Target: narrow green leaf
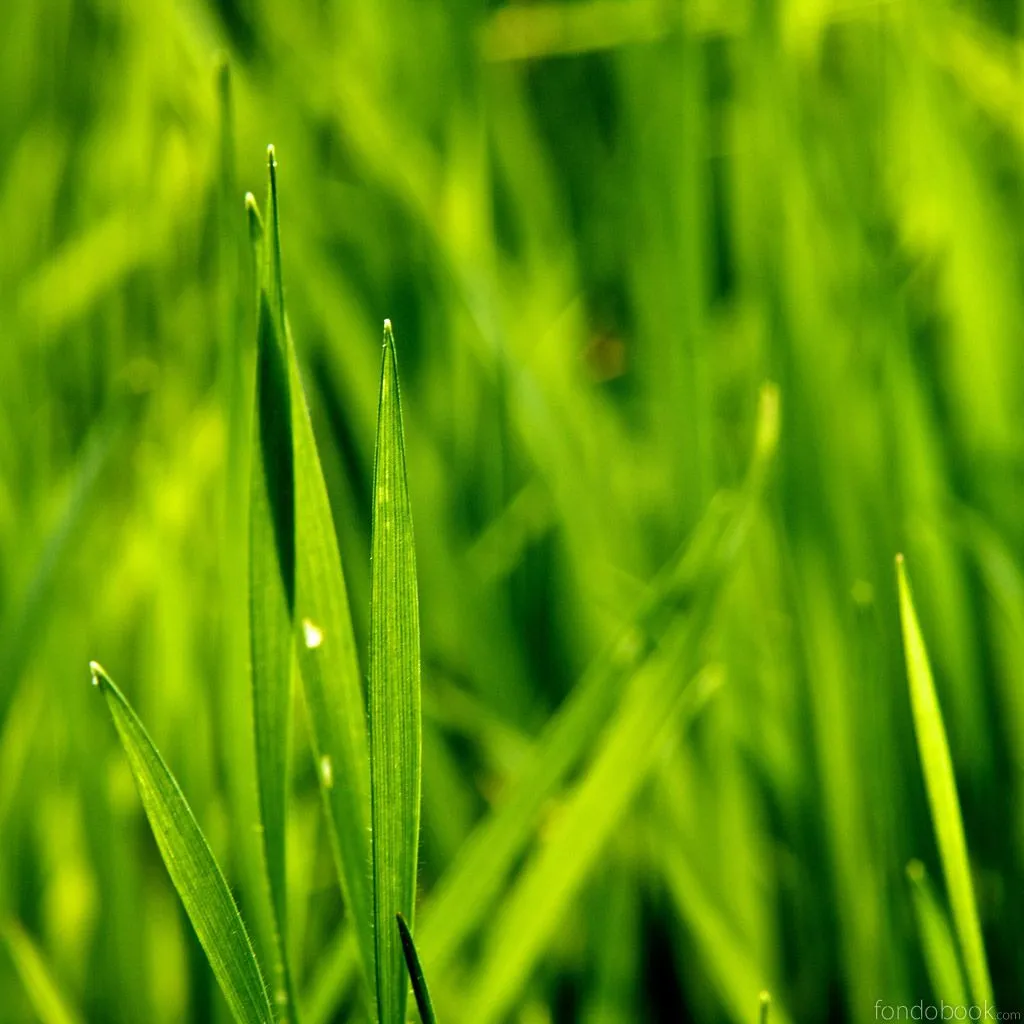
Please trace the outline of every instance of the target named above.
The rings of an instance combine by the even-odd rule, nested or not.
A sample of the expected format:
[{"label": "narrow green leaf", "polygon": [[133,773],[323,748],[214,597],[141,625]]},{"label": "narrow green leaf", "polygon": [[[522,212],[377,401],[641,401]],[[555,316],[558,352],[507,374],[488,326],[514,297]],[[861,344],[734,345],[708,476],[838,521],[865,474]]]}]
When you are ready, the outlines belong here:
[{"label": "narrow green leaf", "polygon": [[25,591],[14,600],[8,599],[0,626],[0,725],[5,720],[15,688],[38,645],[38,638],[52,608],[52,599],[69,550],[97,492],[100,478],[126,422],[125,411],[117,410],[92,431],[74,470],[66,503],[50,534]]},{"label": "narrow green leaf", "polygon": [[293,619],[295,593],[295,524],[293,453],[291,437],[291,393],[282,319],[273,312],[281,307],[265,286],[268,279],[280,282],[276,228],[276,184],[272,151],[270,159],[269,237],[265,240],[264,283],[259,299],[256,384],[250,500],[250,633],[252,686],[257,778],[264,852],[276,933],[274,1000],[283,1019],[295,1005],[287,961],[286,821],[292,697]]},{"label": "narrow green leaf", "polygon": [[896,557],[900,609],[910,695],[918,748],[937,842],[953,916],[973,1000],[980,1005],[992,1003],[992,990],[977,911],[955,778],[942,715],[936,692],[930,663],[914,605],[902,554]]},{"label": "narrow green leaf", "polygon": [[278,345],[267,347],[269,378],[260,399],[268,397],[272,416],[285,407],[291,411],[288,423],[276,420],[268,433],[267,456],[273,458],[272,450],[285,452],[276,463],[283,479],[267,482],[267,491],[283,508],[274,520],[276,540],[282,538],[288,547],[279,550],[278,569],[285,576],[286,590],[294,584],[293,632],[295,636],[312,744],[328,821],[331,844],[345,901],[356,931],[360,961],[367,983],[373,988],[374,945],[371,882],[369,759],[365,700],[349,605],[331,509],[294,348],[283,305],[276,166],[271,149],[267,236],[254,199],[247,196],[251,237],[255,250],[262,251],[261,340],[274,336]]},{"label": "narrow green leaf", "polygon": [[359,979],[360,958],[353,928],[342,925],[328,943],[321,955],[319,963],[306,988],[302,1005],[304,1024],[329,1024],[338,1017],[340,1007],[346,998],[350,987],[355,985]]},{"label": "narrow green leaf", "polygon": [[277,184],[277,166],[275,148],[271,144],[268,148],[268,173],[267,220],[264,251],[264,272],[262,282],[270,301],[270,306],[279,335],[283,339],[286,319],[285,314],[281,249],[280,220]]},{"label": "narrow green leaf", "polygon": [[702,632],[693,621],[685,622],[668,636],[660,649],[631,680],[621,706],[607,730],[584,777],[560,811],[554,829],[516,883],[495,918],[466,1017],[478,1024],[503,1020],[555,932],[569,904],[590,873],[640,789],[665,742],[674,735],[682,719],[695,716],[721,684],[721,671],[708,669],[687,687]]},{"label": "narrow green leaf", "polygon": [[396,919],[406,963],[414,995],[421,1018],[422,1024],[436,1024],[436,1019],[425,977],[411,932],[403,916],[399,912]]},{"label": "narrow green leaf", "polygon": [[768,1024],[770,1015],[771,999],[770,993],[766,991],[762,991],[759,998],[760,1008],[759,1018],[760,1024]]},{"label": "narrow green leaf", "polygon": [[42,1024],[78,1024],[83,1019],[69,1004],[62,992],[43,954],[20,924],[10,920],[0,928],[0,935],[3,939],[34,1011]]},{"label": "narrow green leaf", "polygon": [[26,679],[19,687],[12,701],[7,715],[0,730],[0,837],[7,833],[7,819],[24,776],[31,749],[44,708],[45,691],[37,685],[30,685],[33,680]]},{"label": "narrow green leaf", "polygon": [[512,783],[507,797],[472,833],[426,903],[418,931],[420,952],[436,978],[462,943],[485,921],[509,874],[534,834],[543,808],[590,749],[616,706],[626,679],[639,670],[680,616],[705,624],[713,601],[748,532],[777,443],[779,426],[779,394],[774,385],[766,384],[761,392],[752,459],[741,496],[718,495],[686,543],[651,584],[649,593],[633,616],[591,664],[543,732],[531,756]]},{"label": "narrow green leaf", "polygon": [[220,868],[180,788],[127,700],[100,665],[94,662],[90,665],[94,685],[102,692],[120,738],[161,855],[235,1019],[242,1024],[276,1024],[249,936]]},{"label": "narrow green leaf", "polygon": [[260,295],[263,287],[263,249],[265,233],[263,222],[255,196],[248,191],[245,195],[245,205],[253,281],[255,285],[256,307],[258,311]]},{"label": "narrow green leaf", "polygon": [[924,960],[935,995],[951,1006],[966,1005],[966,987],[964,983],[957,948],[945,910],[941,905],[930,883],[924,865],[915,859],[907,865],[907,872]]},{"label": "narrow green leaf", "polygon": [[369,988],[373,989],[374,954],[370,832],[370,773],[365,698],[343,570],[329,500],[290,334],[287,341],[292,407],[292,441],[294,456],[297,571],[296,616],[299,662],[310,735],[327,816],[332,849],[347,909],[356,932],[358,956]]},{"label": "narrow green leaf", "polygon": [[405,452],[395,346],[389,320],[385,322],[373,492],[369,681],[369,726],[371,759],[372,845],[377,997],[379,1024],[404,1024],[408,986],[400,940],[393,923],[396,913],[413,922],[419,836],[421,752],[419,617],[413,529],[406,475]]},{"label": "narrow green leaf", "polygon": [[[662,821],[651,825],[651,848],[656,853],[672,906],[693,941],[694,954],[728,1017],[737,1024],[748,1024],[755,1000],[759,1001],[761,1015],[769,1013],[763,990],[767,966],[759,957],[750,939],[725,912],[716,892],[696,871],[692,861],[694,851],[688,846],[678,826],[680,800],[689,798],[691,794],[679,791],[677,774],[662,770],[657,795],[663,810]],[[785,1007],[775,1000],[770,1010],[773,1024],[790,1024],[791,1019]]]}]

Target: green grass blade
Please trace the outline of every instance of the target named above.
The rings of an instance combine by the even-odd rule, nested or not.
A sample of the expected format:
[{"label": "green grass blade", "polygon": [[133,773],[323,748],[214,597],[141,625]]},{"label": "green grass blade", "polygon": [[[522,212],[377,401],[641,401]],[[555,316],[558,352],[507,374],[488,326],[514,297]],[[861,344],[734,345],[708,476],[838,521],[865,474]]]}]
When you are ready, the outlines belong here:
[{"label": "green grass blade", "polygon": [[60,988],[45,958],[26,931],[18,923],[11,921],[0,927],[0,936],[6,946],[33,1009],[42,1024],[78,1024],[83,1019],[70,1005]]},{"label": "green grass blade", "polygon": [[0,837],[7,833],[7,820],[19,788],[23,781],[37,729],[43,713],[45,693],[41,688],[30,684],[32,680],[26,680],[18,689],[11,703],[8,714],[0,729]]},{"label": "green grass blade", "polygon": [[405,453],[395,347],[390,322],[385,322],[373,493],[369,684],[373,869],[377,999],[380,1024],[404,1023],[408,985],[400,939],[393,922],[397,913],[413,921],[419,835],[421,753],[419,615],[412,521],[406,476]]},{"label": "green grass blade", "polygon": [[263,288],[263,267],[264,263],[263,252],[265,233],[265,229],[256,198],[251,192],[247,192],[244,199],[248,231],[249,248],[253,281],[255,285],[256,308],[259,308],[260,295]]},{"label": "green grass blade", "polygon": [[274,145],[269,145],[268,150],[268,175],[267,220],[265,232],[263,286],[269,297],[271,310],[277,327],[283,340],[286,319],[284,301],[282,260],[281,255],[280,219],[277,183],[277,165]]},{"label": "green grass blade", "polygon": [[269,293],[266,281],[279,281],[276,200],[274,161],[271,153],[270,197],[268,201],[269,234],[264,243],[264,285],[259,300],[256,384],[250,500],[250,632],[253,708],[257,778],[264,851],[276,934],[274,1001],[283,1016],[294,1004],[287,955],[286,831],[289,753],[292,705],[293,621],[295,593],[295,526],[293,453],[291,435],[291,392],[284,337],[278,297]]},{"label": "green grass blade", "polygon": [[966,991],[956,945],[945,910],[941,905],[930,883],[924,865],[915,859],[908,864],[907,872],[924,961],[936,996],[952,1006],[966,1005]]},{"label": "green grass blade", "polygon": [[542,811],[592,746],[616,705],[625,680],[640,669],[667,631],[682,616],[703,624],[722,582],[746,536],[777,444],[779,427],[779,394],[770,383],[762,388],[753,453],[744,490],[737,503],[723,494],[712,500],[702,520],[679,552],[657,577],[634,615],[592,663],[544,730],[530,758],[515,779],[506,798],[472,833],[426,903],[418,931],[420,952],[436,978],[463,941],[487,918],[504,882],[535,833]]},{"label": "green grass blade", "polygon": [[760,1005],[759,1018],[760,1024],[768,1024],[770,1015],[771,999],[770,993],[763,991],[760,995],[759,999]]},{"label": "green grass blade", "polygon": [[[288,593],[311,738],[328,821],[332,849],[348,911],[356,929],[360,959],[366,977],[372,988],[374,954],[370,839],[369,759],[365,701],[348,599],[328,495],[283,302],[275,158],[270,150],[267,234],[253,198],[246,198],[253,248],[263,251],[261,340],[273,335],[278,344],[265,349],[274,363],[264,394],[275,392],[271,413],[289,408],[289,425],[277,421],[268,433],[267,457],[275,459],[284,479],[268,483],[267,491],[283,505],[274,536],[292,544],[277,561],[288,588],[294,579],[294,597]],[[290,488],[294,503],[287,504]]]},{"label": "green grass blade", "polygon": [[276,1024],[249,936],[220,868],[178,784],[127,700],[103,669],[94,662],[90,664],[94,683],[103,695],[122,744],[162,858],[235,1019],[242,1024]]},{"label": "green grass blade", "polygon": [[287,340],[292,405],[292,440],[294,456],[297,567],[296,615],[299,661],[310,734],[328,821],[332,849],[347,908],[356,933],[360,961],[370,989],[374,983],[374,951],[371,879],[369,754],[364,693],[346,587],[330,504],[291,338]]},{"label": "green grass blade", "polygon": [[[756,999],[763,1015],[768,1012],[763,996],[765,980],[769,975],[749,936],[744,934],[722,904],[721,896],[698,872],[694,863],[695,852],[688,845],[679,828],[680,801],[693,797],[680,782],[678,772],[662,770],[657,794],[663,813],[662,822],[650,826],[649,843],[655,852],[672,906],[693,942],[687,946],[687,956],[703,966],[703,971],[726,1016],[737,1024],[747,1024]],[[790,1024],[792,1019],[784,1006],[776,1000],[771,1008],[772,1024]]]},{"label": "green grass blade", "polygon": [[957,933],[973,1000],[980,1005],[992,1003],[992,991],[975,899],[959,802],[946,732],[934,684],[931,667],[915,609],[902,555],[898,555],[896,561],[902,629],[911,702],[918,747],[936,838]]},{"label": "green grass blade", "polygon": [[102,473],[122,433],[126,419],[123,413],[117,412],[96,428],[85,444],[72,478],[67,499],[60,516],[48,538],[25,592],[15,601],[8,600],[0,626],[0,725],[5,720],[15,688],[33,654],[35,641],[46,622],[65,561],[97,493]]},{"label": "green grass blade", "polygon": [[323,950],[318,964],[304,994],[303,1005],[303,1019],[306,1024],[329,1024],[338,1017],[341,1005],[348,996],[349,988],[357,983],[359,978],[360,959],[353,929],[343,925],[328,942],[327,947]]},{"label": "green grass blade", "polygon": [[721,673],[709,669],[691,685],[687,686],[702,631],[690,620],[671,633],[660,650],[631,681],[621,707],[605,734],[585,776],[560,812],[555,829],[515,885],[495,919],[474,992],[469,997],[467,1019],[481,1024],[504,1019],[554,934],[571,900],[585,881],[639,791],[665,742],[675,733],[681,718],[695,715],[720,685]]},{"label": "green grass blade", "polygon": [[411,932],[403,916],[399,912],[396,916],[397,926],[399,930],[402,947],[414,995],[421,1018],[422,1024],[436,1024],[437,1019],[434,1011],[425,977]]}]

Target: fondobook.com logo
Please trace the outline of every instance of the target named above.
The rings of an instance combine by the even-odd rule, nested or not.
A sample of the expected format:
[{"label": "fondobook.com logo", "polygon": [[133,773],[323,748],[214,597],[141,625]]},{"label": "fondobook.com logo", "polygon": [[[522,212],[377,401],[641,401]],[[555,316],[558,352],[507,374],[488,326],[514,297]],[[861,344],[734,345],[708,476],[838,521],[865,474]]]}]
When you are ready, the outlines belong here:
[{"label": "fondobook.com logo", "polygon": [[912,1004],[889,1004],[880,999],[875,1002],[875,1019],[885,1021],[999,1021],[1022,1020],[1021,1011],[999,1011],[993,1004],[986,1002],[982,1004],[957,1004],[940,1001],[936,1004],[922,1001]]}]

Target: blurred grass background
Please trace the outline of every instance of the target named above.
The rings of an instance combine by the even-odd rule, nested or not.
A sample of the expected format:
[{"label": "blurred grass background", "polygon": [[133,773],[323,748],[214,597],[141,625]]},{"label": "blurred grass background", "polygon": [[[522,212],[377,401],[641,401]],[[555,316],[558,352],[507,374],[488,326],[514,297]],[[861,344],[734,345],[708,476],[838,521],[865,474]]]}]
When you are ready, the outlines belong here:
[{"label": "blurred grass background", "polygon": [[[900,647],[892,557],[906,551],[952,746],[989,960],[1001,1009],[1024,1009],[1024,517],[1023,6],[991,0],[588,0],[507,4],[250,0],[20,0],[0,5],[0,917],[22,929],[66,1006],[43,1014],[26,992],[24,963],[0,950],[0,1021],[223,1022],[226,1012],[159,860],[114,736],[88,684],[91,657],[119,678],[181,782],[245,906],[246,779],[243,447],[254,332],[242,193],[263,188],[266,143],[278,147],[287,296],[365,656],[371,475],[381,320],[391,317],[398,337],[421,586],[425,703],[422,889],[426,900],[530,759],[534,741],[720,491],[742,484],[763,381],[779,384],[782,428],[775,468],[738,561],[702,635],[699,664],[713,664],[724,684],[692,724],[667,746],[532,961],[508,1016],[519,1022],[753,1021],[762,986],[791,1020],[874,1020],[874,1006],[937,998],[922,957],[905,865],[919,858],[945,900],[913,736]],[[313,1022],[361,1018],[312,768],[299,736],[290,840],[296,974]],[[486,958],[490,919],[443,964],[425,964],[445,1019],[461,1020]],[[571,787],[545,803],[533,846],[540,852]],[[231,66],[230,103],[216,68]]]}]

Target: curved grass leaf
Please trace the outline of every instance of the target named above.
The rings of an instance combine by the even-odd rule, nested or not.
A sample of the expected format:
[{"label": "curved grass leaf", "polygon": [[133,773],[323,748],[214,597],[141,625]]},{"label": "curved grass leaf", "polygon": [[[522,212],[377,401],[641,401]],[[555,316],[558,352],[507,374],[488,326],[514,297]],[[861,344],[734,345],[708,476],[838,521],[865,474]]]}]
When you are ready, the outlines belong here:
[{"label": "curved grass leaf", "polygon": [[42,1024],[78,1024],[83,1019],[68,1003],[42,953],[25,930],[18,923],[11,921],[0,927],[0,935],[6,946],[34,1011]]},{"label": "curved grass leaf", "polygon": [[957,933],[973,1000],[981,1005],[992,1002],[992,990],[980,928],[951,756],[928,656],[914,605],[902,554],[896,558],[900,610],[909,687],[916,737],[934,829]]},{"label": "curved grass leaf", "polygon": [[[290,546],[277,563],[287,589],[294,585],[294,606],[289,611],[296,643],[312,744],[326,811],[332,848],[346,905],[355,927],[360,961],[366,979],[372,988],[374,954],[370,839],[369,760],[365,700],[345,582],[328,495],[281,294],[280,242],[275,168],[271,154],[270,202],[268,212],[269,236],[265,232],[254,198],[246,198],[253,248],[264,256],[260,299],[262,340],[275,333],[278,344],[267,349],[270,357],[282,356],[260,400],[273,389],[279,406],[290,409],[289,423],[278,422],[268,445],[285,451],[278,463],[283,475],[291,465],[290,479],[279,480],[273,493],[284,507],[279,520]],[[290,487],[293,504],[287,504]]]},{"label": "curved grass leaf", "polygon": [[748,1024],[756,998],[759,1002],[762,1022],[770,1011],[773,1024],[790,1024],[792,1019],[783,1005],[765,997],[766,965],[753,946],[750,939],[726,912],[713,888],[709,886],[695,868],[692,855],[680,828],[680,801],[688,795],[678,773],[663,770],[659,777],[658,799],[663,811],[662,820],[650,834],[651,848],[656,851],[668,896],[678,917],[693,941],[693,955],[703,970],[727,1017],[737,1024]]},{"label": "curved grass leaf", "polygon": [[359,956],[367,980],[374,977],[373,913],[370,880],[370,772],[365,700],[349,605],[329,501],[294,356],[289,345],[290,376],[293,399],[292,435],[296,474],[297,583],[296,609],[299,661],[310,734],[329,826],[331,843],[345,902],[355,929]]},{"label": "curved grass leaf", "polygon": [[290,335],[286,336],[292,403],[292,441],[294,457],[297,566],[296,623],[300,669],[311,739],[329,826],[331,844],[346,905],[355,929],[359,957],[370,988],[374,974],[374,954],[370,834],[370,776],[365,697],[342,565],[327,491]]},{"label": "curved grass leaf", "polygon": [[712,502],[692,536],[654,581],[636,613],[604,651],[597,656],[543,732],[530,757],[510,787],[509,795],[473,832],[433,892],[423,911],[418,948],[437,978],[461,944],[485,921],[508,875],[534,835],[543,808],[590,749],[615,708],[626,679],[641,668],[672,624],[682,615],[705,623],[711,605],[747,534],[779,436],[779,395],[775,386],[767,383],[761,392],[753,454],[743,492],[737,503],[722,495]]},{"label": "curved grass leaf", "polygon": [[695,715],[720,685],[720,672],[708,671],[687,687],[703,630],[691,619],[670,634],[654,657],[636,674],[583,779],[559,813],[554,830],[519,879],[495,919],[474,992],[470,995],[467,1019],[482,1024],[504,1019],[554,934],[568,906],[589,875],[647,777],[662,746],[676,730],[681,718]]},{"label": "curved grass leaf", "polygon": [[165,865],[235,1019],[242,1024],[276,1024],[248,933],[220,868],[180,788],[133,709],[102,667],[94,662],[90,665],[93,681],[103,695],[126,754],[145,811]]},{"label": "curved grass leaf", "polygon": [[288,425],[289,409],[287,374],[265,294],[261,299],[257,372],[257,400],[250,512],[250,632],[253,714],[256,750],[257,783],[266,866],[277,933],[277,982],[286,986],[285,943],[286,896],[285,843],[288,754],[291,709],[292,611],[294,596],[294,539],[291,448]]},{"label": "curved grass leaf", "polygon": [[436,1024],[436,1019],[425,977],[411,932],[403,916],[399,913],[396,918],[405,959],[422,1024]]},{"label": "curved grass leaf", "polygon": [[369,723],[371,763],[372,845],[377,1000],[380,1024],[404,1024],[408,985],[400,939],[394,924],[396,913],[413,920],[419,835],[421,751],[419,617],[414,540],[406,473],[404,441],[394,339],[389,320],[385,324],[374,475],[369,668]]},{"label": "curved grass leaf", "polygon": [[923,957],[932,985],[934,994],[952,1006],[966,1005],[966,988],[964,984],[957,948],[945,910],[941,905],[930,883],[923,864],[915,859],[909,863],[906,870],[911,889],[912,900],[921,943]]}]

